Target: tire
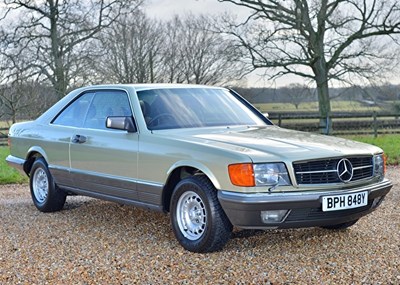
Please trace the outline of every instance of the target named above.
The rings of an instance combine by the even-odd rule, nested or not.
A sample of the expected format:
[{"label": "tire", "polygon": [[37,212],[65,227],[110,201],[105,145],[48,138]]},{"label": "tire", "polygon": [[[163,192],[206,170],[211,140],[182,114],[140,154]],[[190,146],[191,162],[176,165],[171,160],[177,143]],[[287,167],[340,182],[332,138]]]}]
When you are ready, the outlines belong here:
[{"label": "tire", "polygon": [[179,243],[188,251],[200,253],[213,252],[222,249],[231,237],[233,227],[218,201],[217,191],[211,182],[204,176],[194,176],[181,180],[176,186],[172,195],[170,207],[171,211],[171,220],[173,231]]},{"label": "tire", "polygon": [[53,212],[58,211],[62,209],[65,203],[66,199],[66,193],[57,187],[48,169],[46,161],[42,158],[37,158],[33,164],[30,173],[30,190],[32,199],[34,204],[39,211],[44,212]]},{"label": "tire", "polygon": [[332,225],[322,226],[321,228],[332,230],[341,230],[346,229],[352,226],[359,221],[358,220],[358,219],[348,222],[334,225]]}]

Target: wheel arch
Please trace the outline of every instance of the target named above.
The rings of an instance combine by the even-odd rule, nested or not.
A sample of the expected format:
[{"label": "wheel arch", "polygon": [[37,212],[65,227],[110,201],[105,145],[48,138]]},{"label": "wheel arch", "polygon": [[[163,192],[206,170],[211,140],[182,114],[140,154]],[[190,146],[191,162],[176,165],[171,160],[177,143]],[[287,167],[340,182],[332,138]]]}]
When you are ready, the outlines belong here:
[{"label": "wheel arch", "polygon": [[215,176],[209,168],[199,163],[184,162],[180,162],[173,165],[167,172],[168,176],[163,191],[162,199],[163,207],[164,211],[169,212],[170,208],[170,203],[173,191],[176,185],[183,179],[187,177],[198,175],[203,175],[207,177],[216,189],[220,189],[220,184]]},{"label": "wheel arch", "polygon": [[31,169],[33,164],[37,158],[43,158],[47,164],[48,160],[47,157],[44,151],[41,147],[33,146],[35,147],[32,147],[28,150],[26,158],[26,162],[24,164],[23,168],[26,174],[29,176]]}]

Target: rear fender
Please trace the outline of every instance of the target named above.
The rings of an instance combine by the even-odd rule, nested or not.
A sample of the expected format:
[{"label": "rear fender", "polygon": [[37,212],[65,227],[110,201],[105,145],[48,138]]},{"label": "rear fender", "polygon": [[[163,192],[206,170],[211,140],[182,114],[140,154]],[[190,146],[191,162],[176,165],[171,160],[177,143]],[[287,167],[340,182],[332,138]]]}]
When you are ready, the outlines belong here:
[{"label": "rear fender", "polygon": [[31,168],[35,160],[35,157],[43,157],[47,163],[49,161],[45,152],[42,148],[37,146],[32,146],[28,151],[26,158],[26,160],[23,167],[25,173],[29,176]]}]

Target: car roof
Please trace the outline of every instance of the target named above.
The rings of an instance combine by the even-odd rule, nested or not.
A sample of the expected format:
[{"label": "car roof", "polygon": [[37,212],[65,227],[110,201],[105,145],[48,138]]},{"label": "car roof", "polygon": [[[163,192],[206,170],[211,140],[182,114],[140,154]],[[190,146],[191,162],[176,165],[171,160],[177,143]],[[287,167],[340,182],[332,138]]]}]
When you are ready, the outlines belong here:
[{"label": "car roof", "polygon": [[133,89],[136,91],[163,89],[181,89],[185,88],[206,89],[215,89],[226,90],[226,88],[221,87],[201,85],[191,84],[181,84],[159,83],[151,84],[110,84],[94,85],[78,88],[74,90],[69,93],[38,118],[37,117],[37,121],[42,122],[46,122],[52,120],[56,114],[70,102],[79,94],[83,92],[94,90],[109,89]]},{"label": "car roof", "polygon": [[202,89],[206,88],[217,89],[226,89],[222,87],[212,86],[203,85],[189,84],[184,84],[162,83],[145,83],[143,84],[114,84],[100,85],[96,85],[88,86],[87,88],[120,88],[129,87],[133,88],[137,91],[149,90],[154,89],[169,89],[188,88],[197,88]]}]

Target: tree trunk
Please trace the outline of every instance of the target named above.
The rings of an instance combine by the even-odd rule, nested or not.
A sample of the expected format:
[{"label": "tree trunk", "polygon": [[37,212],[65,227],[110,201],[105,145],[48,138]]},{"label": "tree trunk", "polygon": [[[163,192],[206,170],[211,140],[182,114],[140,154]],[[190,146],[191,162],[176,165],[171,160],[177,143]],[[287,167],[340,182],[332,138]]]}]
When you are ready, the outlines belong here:
[{"label": "tree trunk", "polygon": [[12,124],[15,124],[17,121],[17,111],[15,107],[14,106],[14,102],[10,102],[11,104],[10,103],[10,108],[11,114]]},{"label": "tree trunk", "polygon": [[330,116],[331,110],[331,108],[329,94],[328,82],[324,80],[324,82],[317,83],[317,90],[319,105],[319,109],[320,119],[319,123],[320,133],[327,134],[327,135],[331,133],[332,131],[332,121]]},{"label": "tree trunk", "polygon": [[64,69],[60,59],[56,59],[55,77],[56,81],[55,86],[55,90],[59,99],[60,99],[66,95],[66,89],[67,91],[66,84],[64,73]]},{"label": "tree trunk", "polygon": [[319,124],[319,133],[330,135],[332,131],[332,121],[330,117],[331,109],[329,93],[328,80],[328,72],[325,60],[323,56],[322,56],[317,59],[313,65],[313,70],[315,75],[315,79],[317,86],[317,90],[319,106],[319,113],[320,117]]},{"label": "tree trunk", "polygon": [[53,85],[58,97],[61,98],[66,95],[67,85],[64,70],[65,72],[65,67],[63,61],[63,55],[61,51],[60,42],[57,26],[58,26],[58,4],[53,1],[47,1],[50,6],[50,13],[48,17],[50,21],[50,29],[51,49],[51,53],[53,58],[54,70],[54,78]]}]

